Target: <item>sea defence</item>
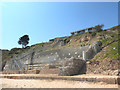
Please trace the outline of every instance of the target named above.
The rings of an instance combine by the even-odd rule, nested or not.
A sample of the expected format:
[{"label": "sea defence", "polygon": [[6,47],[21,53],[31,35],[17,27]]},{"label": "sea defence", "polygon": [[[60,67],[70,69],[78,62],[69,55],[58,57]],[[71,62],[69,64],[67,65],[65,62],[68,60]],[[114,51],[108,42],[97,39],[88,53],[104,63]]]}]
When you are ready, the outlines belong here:
[{"label": "sea defence", "polygon": [[[39,50],[37,51],[32,52],[26,55],[17,57],[17,58],[15,57],[8,61],[7,62],[4,68],[4,70],[22,70],[24,66],[25,71],[27,69],[28,69],[26,65],[39,65],[43,64],[41,65],[49,64],[56,65],[61,63],[61,61],[62,63],[64,59],[68,58],[72,58],[81,59],[86,61],[92,59],[101,49],[101,45],[102,45],[100,41],[98,41],[96,42],[91,45],[89,45],[81,47],[67,47],[59,49],[52,50],[40,52]],[[33,68],[36,69],[41,69],[39,68]]]}]

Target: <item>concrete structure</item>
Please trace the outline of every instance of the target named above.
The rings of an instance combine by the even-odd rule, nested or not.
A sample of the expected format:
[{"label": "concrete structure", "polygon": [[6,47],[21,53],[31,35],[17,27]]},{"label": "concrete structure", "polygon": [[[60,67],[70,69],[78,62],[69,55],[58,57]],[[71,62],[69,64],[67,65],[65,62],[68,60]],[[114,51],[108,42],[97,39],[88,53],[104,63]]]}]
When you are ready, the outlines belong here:
[{"label": "concrete structure", "polygon": [[[116,76],[102,75],[92,75],[94,74],[91,75],[87,74],[89,75],[74,76],[70,77],[72,76],[63,76],[65,77],[61,76],[57,76],[56,74],[48,75],[39,75],[41,74],[36,75],[30,74],[32,75],[28,74],[21,74],[23,75],[17,74],[9,74],[11,75],[7,74],[5,76],[5,74],[1,76],[1,78],[16,79],[24,79],[22,80],[26,79],[30,79],[43,80],[70,80],[74,81],[87,82],[93,82],[91,83],[95,82],[94,83],[98,82],[102,83],[101,82],[107,83],[105,84],[116,84],[120,85],[120,77]],[[116,88],[117,89],[110,88],[106,89],[105,87],[105,90],[119,90]],[[103,83],[101,84],[105,85]],[[100,90],[102,88],[98,89]],[[81,89],[84,90],[86,89]],[[91,88],[90,90],[92,90]],[[24,84],[24,81],[23,82]]]},{"label": "concrete structure", "polygon": [[54,42],[55,39],[50,39],[49,41],[50,43]]},{"label": "concrete structure", "polygon": [[82,29],[84,30],[75,31],[73,35],[84,34],[86,32],[97,31],[93,28],[95,27],[89,27],[91,28]]},{"label": "concrete structure", "polygon": [[63,76],[68,76],[80,74],[81,68],[82,70],[83,65],[85,65],[85,61],[81,59],[69,58],[64,60],[63,59],[62,67],[59,68],[59,72],[58,75]]},{"label": "concrete structure", "polygon": [[[25,70],[27,68],[25,67],[23,66],[28,65],[44,64],[57,64],[61,62],[63,62],[64,59],[73,57],[77,59],[89,60],[90,59],[94,57],[100,49],[101,45],[98,44],[100,43],[97,43],[93,44],[90,48],[89,44],[88,46],[80,47],[67,47],[59,49],[47,51],[39,52],[41,51],[35,51],[34,54],[32,53],[29,54],[21,57],[15,58],[17,59],[13,58],[13,59],[8,61],[5,67],[5,70],[19,70],[24,68],[22,67],[24,67]],[[21,59],[23,60],[20,60]]]}]

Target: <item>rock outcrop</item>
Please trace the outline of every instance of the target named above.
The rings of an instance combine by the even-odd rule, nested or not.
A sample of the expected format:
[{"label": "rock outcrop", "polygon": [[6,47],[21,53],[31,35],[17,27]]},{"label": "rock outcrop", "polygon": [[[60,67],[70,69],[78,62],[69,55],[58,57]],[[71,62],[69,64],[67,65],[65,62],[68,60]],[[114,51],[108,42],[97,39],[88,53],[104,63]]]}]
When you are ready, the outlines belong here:
[{"label": "rock outcrop", "polygon": [[81,69],[85,63],[85,61],[80,59],[71,58],[67,58],[67,60],[66,58],[62,64],[62,67],[59,68],[59,72],[58,75],[61,76],[69,76],[79,74]]},{"label": "rock outcrop", "polygon": [[98,52],[101,52],[99,51],[103,48],[101,47],[102,45],[101,41],[98,41],[89,46],[89,49],[86,51],[85,52],[84,56],[85,54],[84,58],[85,56],[85,60],[87,60],[88,58],[88,60],[93,58]]},{"label": "rock outcrop", "polygon": [[80,41],[83,42],[91,40],[92,37],[89,35],[85,35],[87,36],[83,36]]}]

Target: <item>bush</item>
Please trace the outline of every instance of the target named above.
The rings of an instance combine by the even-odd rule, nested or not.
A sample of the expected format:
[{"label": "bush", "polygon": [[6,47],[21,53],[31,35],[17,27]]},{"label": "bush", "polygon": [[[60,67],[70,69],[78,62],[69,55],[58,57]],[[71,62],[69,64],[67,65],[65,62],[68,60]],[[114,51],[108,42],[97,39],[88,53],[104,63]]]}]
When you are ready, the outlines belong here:
[{"label": "bush", "polygon": [[102,30],[105,31],[107,31],[107,29]]},{"label": "bush", "polygon": [[90,35],[95,36],[96,34],[96,32],[92,32],[92,34]]},{"label": "bush", "polygon": [[85,44],[82,45],[85,46]]},{"label": "bush", "polygon": [[90,34],[93,32],[89,31],[89,35]]},{"label": "bush", "polygon": [[71,32],[72,35],[76,34],[74,33],[76,32]]},{"label": "bush", "polygon": [[105,26],[102,24],[101,25],[97,25],[93,28],[96,29],[97,32],[100,32],[104,29],[101,29]]}]

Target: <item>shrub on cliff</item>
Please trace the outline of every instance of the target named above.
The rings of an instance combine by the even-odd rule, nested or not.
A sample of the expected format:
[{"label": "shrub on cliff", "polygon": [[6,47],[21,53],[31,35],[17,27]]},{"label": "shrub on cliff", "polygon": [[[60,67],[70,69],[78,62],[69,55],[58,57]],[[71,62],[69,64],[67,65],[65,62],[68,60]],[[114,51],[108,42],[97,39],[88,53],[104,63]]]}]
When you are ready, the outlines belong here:
[{"label": "shrub on cliff", "polygon": [[96,32],[92,32],[91,35],[94,36],[96,35]]},{"label": "shrub on cliff", "polygon": [[101,25],[97,25],[93,28],[96,29],[97,32],[99,32],[103,30],[102,28],[105,26],[102,24]]}]

